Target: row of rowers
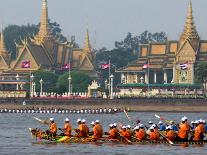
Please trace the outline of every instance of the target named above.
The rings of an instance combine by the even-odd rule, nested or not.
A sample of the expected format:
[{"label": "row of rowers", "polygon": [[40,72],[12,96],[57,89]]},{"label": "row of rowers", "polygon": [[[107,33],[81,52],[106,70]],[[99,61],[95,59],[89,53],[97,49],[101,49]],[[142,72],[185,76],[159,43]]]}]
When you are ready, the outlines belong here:
[{"label": "row of rowers", "polygon": [[164,123],[160,121],[157,126],[155,123],[154,125],[152,121],[149,122],[149,127],[146,126],[140,123],[133,129],[132,129],[130,125],[124,126],[126,125],[119,125],[120,127],[118,128],[116,123],[112,124],[109,125],[109,131],[104,133],[103,128],[99,120],[98,120],[91,122],[92,130],[92,132],[90,132],[85,120],[77,119],[78,129],[73,129],[72,128],[70,121],[67,117],[65,120],[65,123],[63,128],[57,128],[57,126],[53,118],[50,118],[50,129],[47,131],[54,136],[56,135],[58,129],[62,131],[61,135],[70,136],[71,136],[72,129],[76,132],[76,136],[81,138],[85,138],[89,136],[93,138],[98,140],[98,139],[102,138],[103,134],[107,135],[109,139],[116,139],[123,138],[127,140],[132,140],[130,139],[135,138],[138,140],[152,140],[156,141],[161,140],[166,138],[172,141],[186,141],[191,140],[196,141],[200,141],[204,140],[205,134],[207,130],[207,126],[205,121],[200,119],[192,122],[191,125],[188,121],[187,117],[183,117],[180,123],[176,124],[172,121],[170,121],[168,126],[164,124]]}]

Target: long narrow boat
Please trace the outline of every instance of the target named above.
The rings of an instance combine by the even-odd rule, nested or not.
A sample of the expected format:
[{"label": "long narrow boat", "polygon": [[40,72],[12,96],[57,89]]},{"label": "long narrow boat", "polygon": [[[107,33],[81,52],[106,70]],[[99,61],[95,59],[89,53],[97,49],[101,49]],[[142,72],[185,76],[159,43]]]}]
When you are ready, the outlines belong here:
[{"label": "long narrow boat", "polygon": [[[134,137],[131,141],[132,142],[127,142],[126,140],[122,139],[108,139],[107,137],[96,140],[91,137],[85,138],[72,137],[64,136],[56,136],[55,138],[51,138],[46,135],[42,135],[40,139],[40,137],[37,132],[39,130],[37,129],[29,128],[31,135],[33,139],[36,139],[36,143],[43,143],[47,144],[58,143],[94,143],[107,143],[124,144],[131,144],[129,145],[136,144],[140,144],[144,145],[151,144],[170,144],[165,140],[156,141],[144,140],[140,141],[135,139]],[[179,141],[174,141],[174,144],[172,145],[186,145],[184,146],[193,145],[203,145],[207,143],[207,141],[201,141],[197,142],[193,141],[187,141],[183,142]]]}]

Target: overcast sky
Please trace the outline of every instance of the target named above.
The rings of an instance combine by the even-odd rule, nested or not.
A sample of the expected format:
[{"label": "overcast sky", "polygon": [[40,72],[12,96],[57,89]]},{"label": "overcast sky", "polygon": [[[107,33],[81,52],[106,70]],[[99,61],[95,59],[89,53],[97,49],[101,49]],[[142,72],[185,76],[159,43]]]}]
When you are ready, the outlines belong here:
[{"label": "overcast sky", "polygon": [[[65,36],[69,37],[73,35],[76,36],[76,41],[82,46],[87,26],[88,24],[92,46],[96,48],[106,47],[110,49],[114,47],[114,42],[123,39],[129,31],[134,34],[138,34],[146,30],[153,32],[158,32],[163,31],[167,33],[169,39],[178,39],[183,29],[187,12],[187,6],[190,0],[48,0],[49,14],[50,19],[59,23]],[[0,22],[5,26],[9,24],[16,24],[21,25],[29,23],[37,24],[40,20],[41,8],[41,0],[0,0],[1,3],[0,8]],[[192,0],[194,13],[194,19],[198,31],[202,39],[207,39],[207,0]]]}]

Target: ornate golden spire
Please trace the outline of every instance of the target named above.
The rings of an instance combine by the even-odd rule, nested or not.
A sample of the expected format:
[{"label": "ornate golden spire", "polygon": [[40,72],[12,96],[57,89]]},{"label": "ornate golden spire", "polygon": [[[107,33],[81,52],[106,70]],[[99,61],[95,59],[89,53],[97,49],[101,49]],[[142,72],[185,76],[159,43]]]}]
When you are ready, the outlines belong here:
[{"label": "ornate golden spire", "polygon": [[48,34],[49,28],[49,24],[48,13],[47,0],[42,0],[42,12],[40,26],[39,35],[47,36],[46,35]]},{"label": "ornate golden spire", "polygon": [[8,53],[5,47],[4,38],[3,29],[1,33],[0,47],[0,55],[7,59],[8,57]]},{"label": "ornate golden spire", "polygon": [[194,24],[193,12],[192,7],[192,3],[191,0],[188,6],[188,11],[185,25],[184,30],[184,31],[181,36],[180,41],[180,45],[184,43],[187,40],[189,40],[192,44],[193,47],[195,45],[195,41],[198,40],[198,42],[200,38],[197,32],[196,28]]},{"label": "ornate golden spire", "polygon": [[91,52],[91,48],[89,34],[88,29],[87,29],[85,38],[84,47],[83,51],[89,53]]},{"label": "ornate golden spire", "polygon": [[40,43],[44,41],[44,39],[49,38],[51,37],[51,33],[49,25],[48,10],[47,4],[47,0],[42,0],[42,11],[40,25],[39,31],[38,33],[34,38],[36,42],[36,43]]}]

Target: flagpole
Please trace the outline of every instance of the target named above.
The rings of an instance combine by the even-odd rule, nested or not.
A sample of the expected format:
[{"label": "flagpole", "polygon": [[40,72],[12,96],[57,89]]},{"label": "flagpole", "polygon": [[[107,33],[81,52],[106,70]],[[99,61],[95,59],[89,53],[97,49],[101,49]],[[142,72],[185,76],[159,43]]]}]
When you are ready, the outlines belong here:
[{"label": "flagpole", "polygon": [[148,69],[148,99],[149,97],[150,84],[150,80],[149,82],[150,78],[150,70],[149,66],[150,68],[149,63],[149,58],[148,60],[148,65],[147,63]]},{"label": "flagpole", "polygon": [[32,95],[31,90],[31,84],[32,86],[31,81],[31,69],[30,72],[30,76],[29,74],[30,84],[30,99],[31,97],[31,93]]},{"label": "flagpole", "polygon": [[68,79],[69,83],[68,88],[68,95],[70,98],[71,94],[71,79],[72,81],[71,74],[71,68],[70,59],[69,62],[69,75]]},{"label": "flagpole", "polygon": [[108,81],[109,85],[109,89],[108,87],[109,93],[110,95],[111,87],[111,82],[110,78],[111,70],[111,61],[109,57],[109,77],[108,75],[109,83]]}]

